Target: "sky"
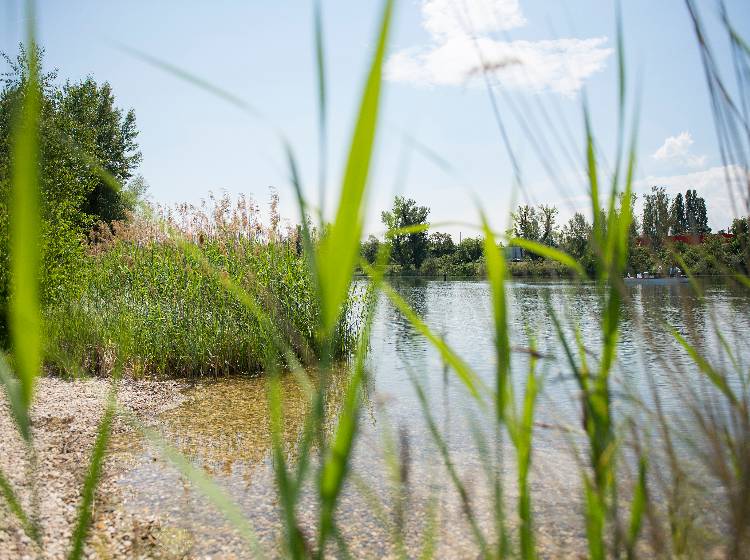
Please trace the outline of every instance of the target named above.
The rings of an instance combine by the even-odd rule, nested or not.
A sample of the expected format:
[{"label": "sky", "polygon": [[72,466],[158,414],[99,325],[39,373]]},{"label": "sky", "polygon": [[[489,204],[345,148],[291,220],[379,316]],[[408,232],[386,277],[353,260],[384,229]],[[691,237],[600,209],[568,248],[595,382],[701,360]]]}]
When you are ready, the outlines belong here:
[{"label": "sky", "polygon": [[[612,171],[618,135],[616,27],[615,3],[597,0],[399,0],[388,54],[376,152],[370,181],[367,232],[381,233],[380,214],[399,193],[431,208],[430,220],[452,234],[475,235],[467,223],[477,223],[480,207],[495,227],[503,228],[514,205],[526,202],[557,205],[562,223],[576,210],[590,213],[584,177],[583,103],[589,108],[603,169]],[[283,217],[297,222],[298,214],[278,131],[289,139],[299,164],[306,198],[315,204],[320,199],[317,94],[312,1],[239,2],[149,1],[107,2],[68,0],[37,2],[37,35],[46,50],[45,67],[57,68],[60,81],[92,77],[111,83],[120,107],[135,109],[143,160],[139,171],[149,184],[151,200],[161,203],[198,202],[210,193],[249,194],[266,208],[272,188],[279,192]],[[727,228],[735,212],[726,187],[701,60],[683,0],[627,0],[621,5],[630,110],[639,102],[637,191],[644,194],[653,185],[664,185],[671,194],[694,187],[706,200],[713,229]],[[371,58],[382,4],[381,0],[322,0],[328,99],[328,156],[326,160],[326,213],[331,216],[363,84]],[[163,60],[241,98],[262,115],[260,119],[133,54],[135,50]],[[0,0],[0,50],[13,55],[24,36],[24,4],[18,0]],[[729,48],[719,26],[714,0],[697,1],[725,74],[729,75]],[[726,1],[731,19],[745,37],[750,36],[750,1]],[[519,189],[508,145],[519,167]],[[478,69],[486,65],[488,81]]]}]

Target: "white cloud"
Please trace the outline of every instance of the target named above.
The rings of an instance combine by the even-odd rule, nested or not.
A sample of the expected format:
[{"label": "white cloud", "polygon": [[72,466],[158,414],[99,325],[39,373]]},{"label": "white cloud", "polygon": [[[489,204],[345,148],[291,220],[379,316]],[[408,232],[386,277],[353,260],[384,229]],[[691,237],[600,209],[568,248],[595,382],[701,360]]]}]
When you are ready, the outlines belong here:
[{"label": "white cloud", "polygon": [[675,161],[693,167],[699,167],[705,164],[706,159],[706,155],[695,155],[690,153],[690,148],[694,142],[690,132],[684,131],[679,134],[680,135],[667,137],[661,147],[651,156],[658,161]]},{"label": "white cloud", "polygon": [[652,186],[663,186],[670,195],[674,195],[679,192],[683,193],[688,189],[695,189],[699,195],[706,200],[710,226],[715,230],[727,228],[731,223],[733,218],[748,214],[750,210],[749,190],[750,184],[750,173],[737,164],[728,166],[717,166],[704,170],[680,175],[666,176],[650,176],[636,182],[635,187],[639,192],[648,193]]},{"label": "white cloud", "polygon": [[538,92],[549,90],[569,96],[580,90],[586,78],[603,69],[612,49],[606,47],[607,37],[583,39],[576,38],[533,41],[509,41],[496,39],[489,34],[524,26],[526,22],[517,0],[424,0],[422,4],[423,25],[432,37],[432,45],[405,49],[394,54],[388,61],[385,74],[389,80],[429,86],[466,84],[476,80],[483,69],[505,87]]}]

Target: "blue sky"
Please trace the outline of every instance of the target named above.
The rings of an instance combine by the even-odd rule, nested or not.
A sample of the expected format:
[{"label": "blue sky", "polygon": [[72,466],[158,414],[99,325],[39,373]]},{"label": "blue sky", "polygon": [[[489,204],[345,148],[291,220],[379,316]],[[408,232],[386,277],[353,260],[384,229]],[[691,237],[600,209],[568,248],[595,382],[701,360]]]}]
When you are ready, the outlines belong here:
[{"label": "blue sky", "polygon": [[[368,231],[380,230],[379,214],[397,191],[431,207],[431,221],[477,221],[477,203],[498,227],[504,225],[512,203],[523,200],[522,193],[514,193],[512,168],[492,112],[487,92],[475,76],[477,43],[487,62],[507,64],[492,74],[498,105],[521,169],[526,196],[534,202],[557,204],[562,222],[575,210],[587,208],[582,174],[582,91],[586,92],[595,129],[604,157],[611,161],[616,137],[616,72],[614,3],[591,0],[401,0],[397,5],[375,166],[371,183]],[[38,3],[38,32],[49,67],[58,67],[60,79],[79,79],[88,75],[111,83],[121,106],[136,109],[143,160],[141,170],[157,202],[200,201],[209,191],[252,194],[265,206],[271,185],[278,189],[285,217],[297,218],[283,156],[271,127],[244,114],[228,104],[124,52],[118,44],[139,49],[185,69],[247,100],[290,138],[300,163],[307,196],[317,202],[317,119],[311,2],[254,2],[130,1],[121,3],[71,0]],[[681,0],[629,0],[622,3],[629,82],[641,84],[638,190],[660,183],[673,192],[695,186],[706,198],[713,228],[727,227],[732,212],[723,178],[702,67],[686,8]],[[329,193],[336,191],[358,98],[372,48],[381,1],[322,0],[330,97]],[[18,0],[0,0],[0,49],[13,54],[22,35],[22,8]],[[700,1],[721,60],[728,64],[730,55],[715,18],[716,2]],[[733,21],[746,36],[750,35],[750,2],[735,0],[727,3]],[[451,165],[449,172],[407,145],[404,131]],[[535,129],[544,160],[524,133],[523,122]],[[441,228],[455,233],[469,230],[456,226]]]}]

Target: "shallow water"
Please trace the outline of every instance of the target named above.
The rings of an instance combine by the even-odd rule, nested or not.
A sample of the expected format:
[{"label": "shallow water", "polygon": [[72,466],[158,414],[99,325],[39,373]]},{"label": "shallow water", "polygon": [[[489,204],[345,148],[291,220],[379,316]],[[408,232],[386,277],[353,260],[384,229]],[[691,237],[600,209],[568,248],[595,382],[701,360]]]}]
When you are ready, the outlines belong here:
[{"label": "shallow water", "polygon": [[[368,364],[369,378],[362,421],[363,433],[357,444],[353,469],[356,475],[342,498],[339,514],[342,531],[355,557],[393,554],[388,522],[377,517],[381,505],[387,517],[393,515],[392,489],[384,460],[384,439],[389,433],[407,443],[410,467],[409,514],[405,523],[409,550],[419,547],[430,512],[439,511],[440,527],[450,528],[450,538],[439,544],[443,556],[474,557],[472,539],[425,425],[424,414],[412,384],[417,379],[428,394],[429,408],[448,445],[479,512],[487,492],[477,447],[477,433],[489,438],[490,419],[453,374],[445,371],[439,355],[389,302],[381,297],[376,312]],[[570,344],[574,344],[572,325],[577,325],[594,362],[600,336],[601,304],[597,285],[562,281],[515,281],[508,286],[515,392],[521,395],[532,346],[544,356],[536,363],[544,384],[538,405],[532,486],[537,522],[549,538],[540,545],[550,556],[580,550],[585,541],[583,522],[577,512],[579,475],[571,450],[580,436],[576,387],[548,311],[550,307],[559,315]],[[684,405],[685,387],[708,392],[685,353],[666,327],[674,327],[717,364],[730,364],[716,333],[716,325],[742,369],[750,364],[750,297],[721,283],[707,283],[701,299],[686,285],[629,287],[619,343],[613,395],[620,414],[648,423],[656,390],[667,417]],[[165,436],[226,488],[252,522],[265,546],[275,550],[280,534],[270,449],[265,379],[253,378],[203,382],[190,391],[189,402],[161,416],[159,426]],[[247,556],[246,547],[220,515],[144,442],[132,441],[122,459],[130,465],[120,479],[128,511],[162,517],[163,528],[178,532],[184,551],[193,555]],[[484,281],[400,281],[394,282],[399,291],[437,334],[443,337],[491,388],[495,364],[489,289]],[[306,412],[303,395],[291,377],[284,379],[285,439],[292,458]],[[340,404],[346,374],[335,374],[329,402],[332,411]],[[302,524],[314,520],[314,502],[308,494],[300,509]],[[513,468],[507,465],[508,499],[513,499]]]}]

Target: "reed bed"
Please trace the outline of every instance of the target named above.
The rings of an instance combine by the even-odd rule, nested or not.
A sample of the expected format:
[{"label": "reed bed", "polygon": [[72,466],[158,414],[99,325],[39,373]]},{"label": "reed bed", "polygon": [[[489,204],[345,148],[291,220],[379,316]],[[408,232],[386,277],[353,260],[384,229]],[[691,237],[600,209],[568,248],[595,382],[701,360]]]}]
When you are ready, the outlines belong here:
[{"label": "reed bed", "polygon": [[[295,230],[279,231],[278,198],[272,195],[270,225],[264,225],[257,204],[242,195],[233,201],[226,195],[218,199],[211,197],[199,207],[183,204],[170,208],[156,208],[148,215],[133,215],[127,221],[101,226],[91,234],[82,286],[76,286],[76,295],[44,308],[45,362],[52,371],[66,375],[109,375],[117,362],[133,376],[182,377],[258,373],[276,348],[273,336],[280,335],[302,363],[311,364],[319,351],[315,334],[319,310],[311,277],[302,255],[301,242]],[[335,359],[344,359],[357,337],[357,317],[347,311],[341,315],[332,348]],[[260,302],[278,331],[272,334],[223,284],[229,280]],[[355,301],[345,303],[349,309]]]}]

